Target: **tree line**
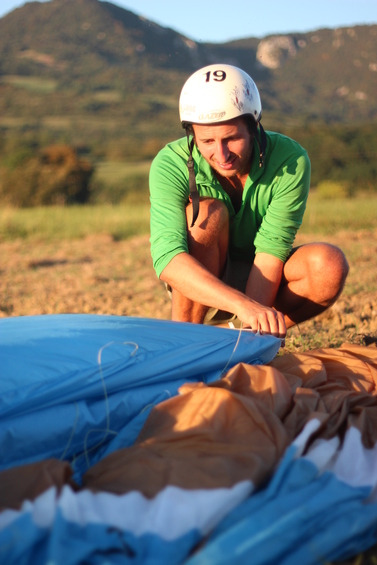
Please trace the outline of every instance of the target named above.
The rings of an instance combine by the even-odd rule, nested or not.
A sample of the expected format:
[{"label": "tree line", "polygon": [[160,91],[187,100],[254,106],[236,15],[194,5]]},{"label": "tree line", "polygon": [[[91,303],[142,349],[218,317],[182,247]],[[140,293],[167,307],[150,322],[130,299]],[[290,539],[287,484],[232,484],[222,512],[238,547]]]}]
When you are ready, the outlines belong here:
[{"label": "tree line", "polygon": [[[123,196],[124,188],[104,184],[96,185],[94,178],[96,155],[91,153],[89,142],[86,148],[86,158],[80,155],[81,149],[59,139],[57,143],[46,142],[46,137],[30,136],[5,137],[0,135],[0,204],[18,207],[27,207],[43,205],[64,205],[103,202],[118,203]],[[313,123],[294,127],[286,126],[281,128],[281,132],[297,140],[308,152],[312,165],[312,173],[311,186],[327,196],[352,196],[362,192],[377,192],[377,135],[375,124],[347,125],[339,124]],[[133,160],[150,160],[166,142],[166,138],[157,143],[156,139],[151,146],[151,139],[139,139]],[[101,160],[114,160],[112,148],[118,139],[118,147],[127,147],[131,140],[127,138],[113,139],[108,147],[104,142],[100,152]],[[148,189],[148,179],[146,174],[133,182],[132,176],[128,181],[127,194],[133,191],[146,193]],[[119,151],[115,158],[120,162],[127,162],[129,155],[128,151]],[[267,127],[276,131],[280,128]]]}]

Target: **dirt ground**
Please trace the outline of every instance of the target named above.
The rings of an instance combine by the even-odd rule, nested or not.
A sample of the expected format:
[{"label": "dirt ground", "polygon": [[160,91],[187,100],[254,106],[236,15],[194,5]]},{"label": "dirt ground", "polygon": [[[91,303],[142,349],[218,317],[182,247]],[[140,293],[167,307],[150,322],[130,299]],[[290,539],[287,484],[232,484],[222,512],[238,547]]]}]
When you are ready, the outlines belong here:
[{"label": "dirt ground", "polygon": [[[61,313],[93,313],[169,319],[170,315],[170,303],[163,286],[156,278],[150,258],[148,236],[137,237],[126,241],[115,241],[108,235],[89,236],[86,240],[39,243],[20,240],[0,243],[0,317]],[[321,347],[337,347],[346,342],[361,344],[373,347],[377,346],[377,229],[372,232],[340,233],[332,237],[298,236],[296,243],[300,244],[316,240],[324,240],[342,247],[350,264],[350,272],[343,293],[337,302],[324,314],[289,330],[284,352],[296,351],[300,352]],[[361,561],[367,565],[377,562],[377,546],[349,561],[344,561],[341,565],[359,565]]]},{"label": "dirt ground", "polygon": [[[170,315],[170,303],[163,286],[156,278],[150,258],[148,236],[141,236],[125,241],[114,241],[109,235],[96,235],[82,240],[33,243],[21,240],[0,243],[1,262],[0,267],[0,317],[61,313],[90,313],[120,315],[169,319]],[[296,244],[322,239],[340,246],[346,254],[350,265],[350,273],[343,293],[335,305],[322,315],[289,330],[285,351],[303,351],[320,347],[337,347],[346,341],[368,345],[377,343],[377,229],[372,232],[340,233],[332,237],[298,236]]]}]

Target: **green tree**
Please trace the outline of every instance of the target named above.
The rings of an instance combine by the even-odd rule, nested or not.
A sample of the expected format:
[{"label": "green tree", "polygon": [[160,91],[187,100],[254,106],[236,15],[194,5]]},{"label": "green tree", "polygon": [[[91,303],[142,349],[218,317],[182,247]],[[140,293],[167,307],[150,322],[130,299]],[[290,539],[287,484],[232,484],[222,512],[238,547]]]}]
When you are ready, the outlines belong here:
[{"label": "green tree", "polygon": [[19,207],[27,207],[43,205],[67,205],[87,202],[90,195],[90,187],[89,183],[94,169],[89,161],[79,158],[75,150],[67,145],[51,145],[38,151],[36,155],[25,159],[16,166],[9,167],[3,166],[0,171],[0,199],[3,204]]}]

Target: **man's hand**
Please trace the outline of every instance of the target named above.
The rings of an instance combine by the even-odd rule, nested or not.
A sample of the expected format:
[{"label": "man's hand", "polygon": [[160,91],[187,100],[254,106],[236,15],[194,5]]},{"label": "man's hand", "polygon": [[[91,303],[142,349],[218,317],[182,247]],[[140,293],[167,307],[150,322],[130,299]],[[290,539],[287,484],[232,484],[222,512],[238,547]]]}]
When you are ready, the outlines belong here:
[{"label": "man's hand", "polygon": [[[238,313],[238,317],[248,323],[253,330],[262,333],[269,333],[283,339],[286,334],[286,326],[284,316],[282,313],[272,308],[281,282],[283,271],[283,262],[274,256],[264,253],[259,253],[256,256],[252,267],[250,273],[246,289],[246,294],[250,299],[252,303],[245,313],[241,311]],[[244,320],[248,315],[249,321]]]},{"label": "man's hand", "polygon": [[272,308],[266,307],[250,299],[242,305],[240,309],[235,312],[237,316],[244,324],[244,328],[249,328],[256,333],[258,332],[262,334],[271,334],[281,339],[284,339],[286,335],[286,327],[284,317],[284,315]]},{"label": "man's hand", "polygon": [[[175,256],[162,273],[161,278],[180,293],[186,302],[190,305],[205,305],[202,315],[204,316],[208,305],[224,311],[234,313],[245,324],[245,328],[249,327],[255,332],[271,334],[282,339],[286,336],[286,328],[283,314],[268,306],[264,306],[256,300],[247,296],[239,291],[228,286],[208,271],[190,255],[183,253]],[[186,310],[182,309],[174,319],[178,321],[188,321],[202,324],[203,319],[192,319],[190,307]]]}]

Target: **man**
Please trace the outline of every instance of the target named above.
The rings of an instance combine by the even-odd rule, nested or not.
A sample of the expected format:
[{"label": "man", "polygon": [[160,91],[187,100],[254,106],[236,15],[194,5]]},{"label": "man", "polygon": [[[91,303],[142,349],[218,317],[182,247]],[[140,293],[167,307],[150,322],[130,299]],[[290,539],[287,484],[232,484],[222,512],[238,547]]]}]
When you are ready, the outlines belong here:
[{"label": "man", "polygon": [[333,304],[342,291],[348,271],[347,262],[341,250],[327,243],[313,243],[291,249],[304,213],[310,185],[310,163],[305,150],[296,142],[280,134],[264,131],[260,122],[262,109],[259,93],[252,79],[242,70],[227,64],[215,64],[198,70],[186,82],[180,95],[180,120],[188,136],[169,144],[155,157],[150,174],[151,221],[151,251],[156,273],[172,292],[172,320],[198,323],[225,324],[231,320],[241,322],[243,327],[284,338],[288,328],[320,313]]}]

